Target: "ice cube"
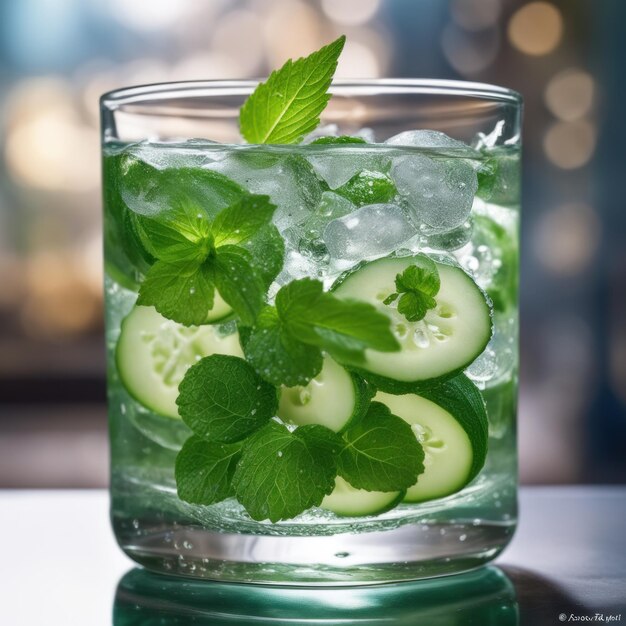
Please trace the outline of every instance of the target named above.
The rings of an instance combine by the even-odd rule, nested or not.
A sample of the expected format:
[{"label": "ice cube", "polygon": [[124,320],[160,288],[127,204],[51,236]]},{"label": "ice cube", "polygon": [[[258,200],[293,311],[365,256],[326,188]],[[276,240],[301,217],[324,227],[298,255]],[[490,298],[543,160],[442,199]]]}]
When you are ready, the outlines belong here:
[{"label": "ice cube", "polygon": [[353,136],[361,138],[368,143],[375,143],[375,134],[372,128],[365,127],[358,130],[357,132],[353,133]]},{"label": "ice cube", "polygon": [[484,148],[494,148],[498,143],[500,138],[503,134],[505,124],[504,120],[499,120],[494,127],[492,131],[488,134],[481,132],[478,133],[473,142],[474,147],[478,150],[482,150]]},{"label": "ice cube", "polygon": [[466,375],[481,388],[491,387],[511,378],[517,361],[517,321],[512,318],[498,318],[495,323],[494,334],[483,353],[465,370]]},{"label": "ice cube", "polygon": [[328,264],[323,264],[308,256],[302,254],[295,250],[291,249],[286,252],[283,268],[270,288],[268,292],[268,296],[272,301],[280,287],[291,281],[307,277],[321,279],[325,278],[326,270]]},{"label": "ice cube", "polygon": [[342,186],[363,170],[386,173],[390,165],[390,158],[382,149],[361,143],[362,144],[345,144],[338,146],[312,146],[312,151],[308,159],[316,172],[327,184],[330,189],[334,190]]},{"label": "ice cube", "polygon": [[471,238],[473,229],[472,219],[470,218],[460,226],[454,229],[424,236],[425,246],[437,250],[443,250],[452,251],[460,249],[467,245]]},{"label": "ice cube", "polygon": [[415,228],[402,208],[394,204],[376,204],[362,207],[350,214],[333,220],[325,228],[323,236],[324,241],[332,258],[353,261],[378,257],[388,254],[396,250],[416,234]]},{"label": "ice cube", "polygon": [[475,152],[471,147],[464,143],[454,139],[442,132],[433,130],[419,129],[421,130],[411,130],[402,132],[386,140],[385,144],[396,146],[406,146],[431,149],[448,149],[454,151],[455,154],[461,154],[470,158],[476,156]]},{"label": "ice cube", "polygon": [[238,183],[251,193],[268,195],[277,208],[274,217],[274,222],[281,231],[304,222],[319,203],[323,189],[321,182],[315,174],[310,164],[302,157],[298,155],[282,156],[266,152],[254,154],[251,150],[248,154],[231,153],[218,161],[207,163],[205,167],[223,174]]},{"label": "ice cube", "polygon": [[127,152],[142,161],[158,169],[193,167],[200,167],[207,161],[206,150],[201,148],[219,148],[221,144],[207,140],[190,140],[179,144],[155,144],[147,141],[139,143],[129,148]]},{"label": "ice cube", "polygon": [[395,182],[398,191],[405,199],[411,216],[417,225],[426,231],[442,233],[461,226],[469,217],[477,187],[477,178],[473,166],[463,159],[432,157],[421,154],[412,154],[395,158],[391,170],[391,175]]},{"label": "ice cube", "polygon": [[303,246],[307,247],[310,242],[321,239],[325,227],[332,220],[350,213],[356,209],[355,205],[347,199],[331,191],[324,191],[321,196],[320,202],[313,212],[309,215],[305,221],[289,228],[283,232],[283,235],[293,247],[298,248]]},{"label": "ice cube", "polygon": [[308,144],[319,138],[324,137],[335,137],[339,136],[339,130],[337,124],[327,124],[318,127],[314,130],[305,136],[302,140],[302,144]]}]

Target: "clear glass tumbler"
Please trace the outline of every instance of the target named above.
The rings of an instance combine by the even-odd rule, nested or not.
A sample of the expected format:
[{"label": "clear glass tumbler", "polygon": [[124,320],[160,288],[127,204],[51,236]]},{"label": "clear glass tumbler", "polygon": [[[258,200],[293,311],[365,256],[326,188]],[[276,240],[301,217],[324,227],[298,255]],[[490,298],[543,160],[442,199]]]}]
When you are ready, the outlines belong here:
[{"label": "clear glass tumbler", "polygon": [[[238,128],[238,110],[255,87],[255,82],[188,82],[121,89],[101,97],[102,118],[106,329],[111,457],[111,519],[119,545],[132,558],[151,570],[193,577],[231,581],[290,584],[362,584],[423,578],[465,571],[492,560],[510,541],[517,519],[516,416],[518,367],[518,255],[521,97],[510,90],[482,84],[444,81],[377,80],[335,82],[319,128],[297,145],[243,145]],[[289,285],[321,285],[326,303],[355,302],[381,314],[394,338],[394,350],[369,348],[353,358],[306,328],[291,335],[312,363],[312,378],[281,386],[268,374],[281,360],[269,350],[249,358],[260,320],[243,322],[233,311],[233,295],[218,283],[204,323],[173,321],[167,309],[150,306],[149,290],[178,294],[172,306],[199,301],[186,269],[188,245],[198,235],[196,219],[214,221],[217,214],[250,194],[268,197],[274,208],[271,236],[240,242],[252,263],[279,246],[267,268],[265,302],[271,311],[278,291]],[[261,385],[270,387],[277,401],[263,428],[290,443],[285,458],[266,440],[267,455],[252,473],[246,447],[255,436],[206,441],[176,401],[180,383],[193,366],[217,354],[252,362]],[[177,455],[194,430],[200,456],[207,450],[232,450],[220,473],[196,474],[205,489],[222,495],[202,504],[177,489]],[[299,437],[313,423],[340,441],[330,485],[314,483],[320,464],[306,465]],[[250,486],[262,473],[274,486],[260,503]],[[288,515],[275,513],[283,495],[308,503]],[[247,273],[230,276],[246,290]],[[349,336],[358,325],[358,314],[346,323]],[[207,234],[211,256],[220,237]],[[393,448],[396,435],[414,447]],[[385,482],[393,471],[407,484]],[[178,268],[166,281],[162,266]],[[409,465],[418,477],[405,482]],[[342,135],[353,139],[315,141]]]}]

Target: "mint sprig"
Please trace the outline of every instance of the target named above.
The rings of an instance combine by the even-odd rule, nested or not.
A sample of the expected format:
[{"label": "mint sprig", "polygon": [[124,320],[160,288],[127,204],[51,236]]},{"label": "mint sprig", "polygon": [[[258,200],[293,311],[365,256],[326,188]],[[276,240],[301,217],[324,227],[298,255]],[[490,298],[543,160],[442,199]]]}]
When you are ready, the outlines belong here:
[{"label": "mint sprig", "polygon": [[408,423],[391,413],[387,406],[378,402],[372,402],[365,417],[343,433],[343,437],[345,444],[339,456],[339,474],[354,487],[371,491],[395,491],[405,489],[413,485],[424,470],[424,451]]},{"label": "mint sprig", "polygon": [[145,241],[149,243],[149,250],[158,260],[149,270],[139,292],[138,304],[152,305],[165,317],[186,325],[199,325],[205,323],[214,301],[215,288],[246,325],[253,323],[262,306],[267,288],[282,266],[285,246],[276,229],[270,222],[276,207],[270,203],[267,196],[244,195],[222,210],[212,219],[196,207],[175,197],[170,199],[170,209],[150,218],[142,216],[140,223]]},{"label": "mint sprig", "polygon": [[332,492],[337,471],[337,457],[342,446],[341,439],[327,428],[317,425],[302,426],[291,432],[283,425],[273,421],[245,441],[241,458],[233,475],[233,485],[237,498],[254,520],[268,519],[273,522],[294,517],[313,506],[319,505],[324,497]]},{"label": "mint sprig", "polygon": [[363,170],[354,176],[347,182],[334,191],[349,200],[358,207],[365,205],[384,203],[390,202],[397,194],[397,190],[395,184],[391,178],[382,172]]},{"label": "mint sprig", "polygon": [[229,444],[209,442],[197,436],[192,436],[184,444],[176,458],[175,467],[175,476],[179,498],[189,503],[207,505],[219,502],[233,495],[232,480],[237,463],[241,455],[241,443]]},{"label": "mint sprig", "polygon": [[238,357],[216,354],[202,359],[188,370],[179,386],[179,394],[177,401],[180,416],[187,426],[197,435],[212,442],[229,443],[241,440],[260,428],[275,414],[278,406],[278,398],[276,389],[260,378],[250,365]]},{"label": "mint sprig", "polygon": [[292,386],[307,384],[322,369],[322,349],[339,360],[360,362],[368,348],[380,351],[395,351],[401,349],[391,330],[389,318],[370,304],[355,300],[341,299],[323,290],[322,282],[306,278],[290,282],[277,292],[274,307],[268,306],[264,308],[255,325],[247,334],[244,349],[247,359],[264,379],[277,386],[282,385]]},{"label": "mint sprig", "polygon": [[436,264],[430,258],[423,254],[417,254],[413,260],[413,264],[406,268],[402,273],[397,275],[395,280],[396,292],[384,299],[384,304],[389,305],[398,299],[397,310],[409,321],[418,321],[424,318],[428,310],[437,306],[434,297],[440,290],[440,279]]},{"label": "mint sprig", "polygon": [[201,324],[206,322],[209,311],[213,307],[215,291],[212,268],[199,261],[181,261],[177,262],[157,261],[150,267],[140,287],[137,304],[141,305],[154,306],[160,314],[167,318],[188,326]]},{"label": "mint sprig", "polygon": [[259,144],[285,144],[296,143],[307,133],[315,129],[319,123],[319,117],[331,96],[327,93],[337,66],[337,62],[345,42],[345,35],[335,41],[306,57],[295,61],[289,60],[278,70],[272,72],[267,81],[258,85],[242,107],[240,114],[240,128],[242,136],[250,143]]}]

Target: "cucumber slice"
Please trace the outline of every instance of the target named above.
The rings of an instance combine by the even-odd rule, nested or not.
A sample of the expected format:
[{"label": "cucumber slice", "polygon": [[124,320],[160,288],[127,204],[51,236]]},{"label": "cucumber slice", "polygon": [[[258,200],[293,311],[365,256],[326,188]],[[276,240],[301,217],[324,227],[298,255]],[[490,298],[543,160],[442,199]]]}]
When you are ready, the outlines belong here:
[{"label": "cucumber slice", "polygon": [[461,375],[429,390],[420,389],[416,394],[394,395],[378,392],[374,399],[387,405],[393,413],[411,425],[424,450],[425,456],[425,472],[420,475],[416,484],[408,489],[404,501],[409,502],[420,502],[443,497],[457,492],[474,479],[484,465],[488,444],[488,422],[484,403],[479,391],[466,376]]},{"label": "cucumber slice", "polygon": [[223,299],[220,295],[217,290],[215,290],[213,307],[209,311],[207,315],[206,323],[211,324],[219,322],[221,323],[227,321],[233,314],[233,310]]},{"label": "cucumber slice", "polygon": [[120,334],[116,348],[116,365],[121,380],[130,395],[147,408],[163,416],[180,419],[176,404],[179,384],[188,368],[201,358],[215,353],[244,357],[236,333],[221,337],[216,326],[186,327],[163,317],[153,307],[136,306],[122,322]]},{"label": "cucumber slice", "polygon": [[355,488],[344,479],[338,476],[335,480],[335,487],[331,494],[324,498],[320,507],[333,512],[337,515],[351,517],[380,514],[393,508],[403,499],[405,492],[374,492]]},{"label": "cucumber slice", "polygon": [[383,302],[395,289],[395,277],[412,264],[413,256],[391,256],[363,264],[338,279],[333,288],[336,296],[367,301],[389,316],[396,336],[401,345],[401,350],[397,352],[366,351],[364,363],[358,365],[366,379],[380,389],[392,393],[408,393],[415,389],[414,383],[440,381],[450,378],[461,371],[483,352],[492,334],[491,310],[484,293],[461,268],[446,263],[436,262],[442,284],[436,298],[437,306],[429,310],[423,320],[410,322],[398,312],[395,303],[387,306]]},{"label": "cucumber slice", "polygon": [[369,385],[359,376],[348,371],[332,359],[326,355],[321,372],[305,386],[285,387],[281,388],[279,406],[277,414],[283,421],[297,425],[320,424],[336,432],[341,432],[354,420],[360,418],[366,411],[372,396]]}]

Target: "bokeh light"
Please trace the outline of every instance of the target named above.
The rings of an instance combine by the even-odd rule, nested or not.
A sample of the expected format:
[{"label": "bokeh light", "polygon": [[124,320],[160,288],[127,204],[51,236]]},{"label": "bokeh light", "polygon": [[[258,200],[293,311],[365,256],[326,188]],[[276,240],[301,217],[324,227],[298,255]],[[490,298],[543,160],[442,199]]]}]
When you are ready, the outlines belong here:
[{"label": "bokeh light", "polygon": [[[241,76],[253,76],[257,75],[264,62],[264,42],[258,16],[254,12],[247,10],[235,10],[228,13],[216,25],[214,34],[211,40],[211,46],[214,51],[219,51],[219,55],[234,60],[235,64],[239,69],[238,74],[230,74],[234,78]],[[221,74],[226,74],[222,70]],[[202,77],[201,73],[198,77]]]},{"label": "bokeh light", "polygon": [[555,165],[563,169],[573,169],[580,168],[588,162],[593,154],[596,143],[596,131],[594,125],[586,119],[572,122],[557,122],[549,128],[544,138],[544,148],[547,158]]},{"label": "bokeh light", "polygon": [[549,82],[545,91],[545,102],[550,111],[561,120],[572,121],[580,118],[589,113],[593,103],[595,85],[593,77],[586,71],[575,68],[568,68],[554,76]]},{"label": "bokeh light", "polygon": [[600,225],[598,217],[594,209],[586,204],[577,203],[561,205],[544,213],[536,223],[534,242],[535,254],[546,268],[556,274],[567,276],[576,275],[588,267],[598,246],[600,231]]},{"label": "bokeh light", "polygon": [[309,54],[311,50],[317,49],[322,41],[322,25],[318,13],[309,5],[299,0],[294,0],[288,3],[277,2],[270,5],[260,25],[263,30],[270,67],[280,67],[289,58],[296,58]]},{"label": "bokeh light", "polygon": [[[123,25],[138,31],[154,31],[171,28],[177,22],[188,16],[196,8],[197,4],[194,0],[178,0],[174,1],[168,0],[111,0],[111,10],[114,17]],[[213,0],[215,4],[220,0]]]},{"label": "bokeh light", "polygon": [[526,54],[537,56],[548,54],[554,50],[560,42],[563,30],[563,22],[561,14],[555,6],[547,2],[532,2],[520,8],[512,17],[508,26],[508,35],[511,42],[518,50]]},{"label": "bokeh light", "polygon": [[[96,189],[99,183],[99,145],[93,131],[80,117],[75,105],[69,85],[61,79],[49,78],[34,78],[19,84],[11,94],[6,105],[6,132],[5,157],[9,171],[16,181],[23,185],[50,191],[90,191]],[[42,102],[46,103],[45,107],[40,106]]]},{"label": "bokeh light", "polygon": [[469,31],[480,31],[493,26],[497,23],[501,13],[501,7],[500,0],[452,0],[450,7],[451,15],[454,21],[462,28]]},{"label": "bokeh light", "polygon": [[353,25],[362,24],[373,18],[380,6],[382,0],[322,0],[322,8],[325,14],[333,21],[345,25]]},{"label": "bokeh light", "polygon": [[497,29],[484,30],[479,33],[466,33],[453,24],[448,24],[444,30],[442,40],[442,48],[447,59],[454,69],[460,73],[469,76],[479,73],[487,68],[496,58],[500,44],[500,39]]}]

